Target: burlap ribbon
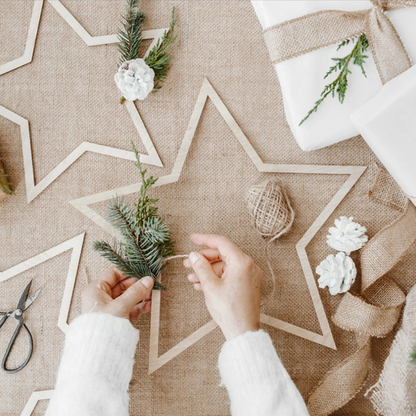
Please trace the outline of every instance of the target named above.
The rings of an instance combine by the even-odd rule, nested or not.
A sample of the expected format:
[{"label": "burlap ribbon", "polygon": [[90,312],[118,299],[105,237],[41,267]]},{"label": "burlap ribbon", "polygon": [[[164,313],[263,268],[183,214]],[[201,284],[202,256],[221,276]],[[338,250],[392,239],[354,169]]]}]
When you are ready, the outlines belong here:
[{"label": "burlap ribbon", "polygon": [[[371,337],[384,337],[391,331],[398,320],[405,301],[405,293],[386,275],[398,262],[416,240],[416,207],[408,201],[406,206],[398,218],[375,235],[361,251],[361,266],[362,278],[360,294],[346,293],[343,298],[333,318],[334,323],[343,329],[355,332],[359,347],[356,352],[326,374],[311,394],[308,403],[308,408],[311,416],[322,416],[329,415],[350,401],[361,389],[367,377],[369,369],[371,356]],[[385,170],[381,170],[387,179],[392,181]],[[385,189],[394,189],[390,186]]]},{"label": "burlap ribbon", "polygon": [[399,36],[394,27],[385,13],[388,10],[410,7],[416,7],[416,0],[371,0],[374,7],[368,10],[352,12],[333,10],[324,10],[297,18],[269,28],[264,31],[265,40],[273,63],[278,63],[339,42],[366,33],[379,75],[383,84],[405,71],[411,67],[411,61]]}]

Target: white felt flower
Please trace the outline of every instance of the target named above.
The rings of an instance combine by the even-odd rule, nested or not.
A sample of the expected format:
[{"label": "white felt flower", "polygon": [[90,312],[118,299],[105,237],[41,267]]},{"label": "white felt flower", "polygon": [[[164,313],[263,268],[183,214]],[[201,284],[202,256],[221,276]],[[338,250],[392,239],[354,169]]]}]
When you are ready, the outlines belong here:
[{"label": "white felt flower", "polygon": [[327,244],[331,247],[339,251],[342,251],[348,254],[354,251],[361,249],[368,240],[366,233],[367,229],[359,224],[354,222],[352,217],[341,216],[339,219],[335,220],[335,227],[329,228],[329,235],[327,235]]},{"label": "white felt flower", "polygon": [[125,61],[119,68],[114,78],[117,85],[123,94],[124,98],[131,101],[137,100],[144,100],[154,87],[154,71],[146,64],[144,60],[139,58],[134,60]]},{"label": "white felt flower", "polygon": [[340,252],[335,256],[331,254],[318,265],[316,269],[317,274],[320,275],[318,282],[320,288],[328,287],[331,295],[335,295],[339,293],[343,293],[348,291],[355,280],[357,272],[354,262],[349,256],[342,252]]}]

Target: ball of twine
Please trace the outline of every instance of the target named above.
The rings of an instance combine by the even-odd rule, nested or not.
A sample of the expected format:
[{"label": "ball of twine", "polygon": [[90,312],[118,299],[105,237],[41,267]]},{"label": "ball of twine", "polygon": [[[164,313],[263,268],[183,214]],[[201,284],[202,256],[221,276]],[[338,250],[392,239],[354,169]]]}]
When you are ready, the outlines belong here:
[{"label": "ball of twine", "polygon": [[263,306],[273,299],[276,287],[276,278],[269,257],[269,247],[272,242],[277,239],[290,230],[293,224],[295,215],[288,194],[280,183],[276,180],[271,179],[261,184],[250,187],[247,196],[247,206],[253,220],[253,224],[257,231],[265,238],[270,238],[265,247],[265,253],[266,259],[272,279],[272,291],[262,305]]},{"label": "ball of twine", "polygon": [[294,212],[291,205],[290,200],[285,190],[277,180],[269,180],[261,184],[250,187],[247,197],[247,205],[251,216],[253,220],[253,224],[257,231],[264,237],[271,237],[273,241],[291,229],[294,219]]}]

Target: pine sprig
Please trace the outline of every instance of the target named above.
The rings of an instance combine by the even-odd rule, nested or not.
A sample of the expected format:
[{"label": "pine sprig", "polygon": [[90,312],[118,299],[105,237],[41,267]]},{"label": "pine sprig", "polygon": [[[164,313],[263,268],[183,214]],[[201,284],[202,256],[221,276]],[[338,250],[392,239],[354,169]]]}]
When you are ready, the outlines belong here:
[{"label": "pine sprig", "polygon": [[173,56],[169,55],[168,52],[170,48],[175,41],[177,37],[174,33],[176,23],[175,12],[175,8],[173,8],[172,13],[172,17],[170,26],[169,30],[165,32],[161,40],[159,40],[149,53],[145,60],[146,64],[154,70],[155,75],[154,79],[155,83],[153,91],[154,92],[161,88],[161,84],[163,83],[167,76],[171,61],[173,58]]},{"label": "pine sprig", "polygon": [[[324,87],[320,97],[315,103],[315,105],[300,122],[299,126],[303,124],[312,114],[316,112],[324,100],[330,95],[334,98],[336,94],[340,103],[344,102],[348,85],[348,75],[352,73],[349,66],[352,61],[352,64],[360,67],[362,73],[366,78],[366,73],[364,67],[365,61],[368,57],[365,53],[369,47],[367,36],[363,34],[358,37],[358,38],[352,50],[349,54],[342,58],[332,58],[335,63],[328,71],[324,77],[326,80],[331,74],[340,72],[334,81]],[[355,42],[355,39],[349,39],[344,41],[338,46],[337,51],[348,44]]]},{"label": "pine sprig", "polygon": [[12,184],[9,180],[9,176],[5,171],[4,169],[0,169],[0,187],[3,192],[7,195],[15,195],[15,194],[11,187],[13,185]]},{"label": "pine sprig", "polygon": [[139,155],[136,148],[132,145],[137,160],[135,164],[141,173],[142,185],[140,191],[140,196],[135,207],[132,207],[119,198],[114,199],[109,203],[107,216],[109,220],[120,232],[122,238],[119,243],[115,242],[112,246],[104,241],[95,241],[92,248],[116,266],[122,272],[126,275],[140,279],[145,276],[150,276],[155,280],[154,290],[165,290],[165,286],[161,283],[159,278],[164,266],[164,259],[174,254],[174,245],[168,227],[162,218],[157,215],[157,199],[150,198],[147,194],[158,179],[151,176],[146,176],[147,170],[142,168]]},{"label": "pine sprig", "polygon": [[142,42],[142,35],[143,25],[146,19],[145,14],[138,10],[138,6],[139,0],[126,0],[126,8],[121,22],[124,30],[120,30],[118,37],[119,42],[117,46],[121,55],[119,63],[119,67],[125,61],[136,59],[140,57],[140,49]]}]

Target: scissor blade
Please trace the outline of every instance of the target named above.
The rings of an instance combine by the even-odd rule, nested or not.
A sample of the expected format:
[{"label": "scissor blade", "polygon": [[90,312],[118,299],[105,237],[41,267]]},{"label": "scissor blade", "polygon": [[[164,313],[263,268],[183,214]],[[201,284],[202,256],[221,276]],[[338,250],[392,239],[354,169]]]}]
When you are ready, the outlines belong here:
[{"label": "scissor blade", "polygon": [[31,295],[28,297],[25,303],[24,310],[27,310],[31,304],[35,301],[41,292],[43,288],[43,287],[36,291]]},{"label": "scissor blade", "polygon": [[32,280],[31,280],[26,287],[23,292],[19,301],[17,308],[23,311],[25,308],[25,303],[28,297],[28,294],[31,286]]}]

